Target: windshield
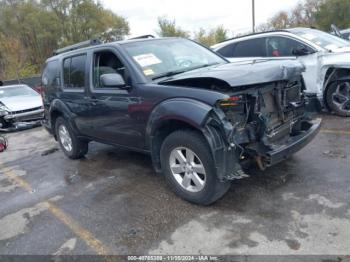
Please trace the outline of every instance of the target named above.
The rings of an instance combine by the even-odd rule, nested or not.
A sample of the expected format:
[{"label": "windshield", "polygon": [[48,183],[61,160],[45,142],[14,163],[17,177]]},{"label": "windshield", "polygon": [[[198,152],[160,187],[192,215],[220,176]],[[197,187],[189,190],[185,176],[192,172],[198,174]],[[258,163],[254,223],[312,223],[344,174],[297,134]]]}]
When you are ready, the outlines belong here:
[{"label": "windshield", "polygon": [[11,87],[6,87],[0,88],[0,99],[3,98],[13,97],[20,96],[38,96],[38,93],[29,87],[27,86],[9,86]]},{"label": "windshield", "polygon": [[141,69],[144,75],[153,79],[163,76],[189,71],[198,68],[216,64],[227,63],[224,59],[200,45],[185,39],[162,39],[164,40],[147,41],[128,43],[124,45],[124,47],[128,53],[138,65]]},{"label": "windshield", "polygon": [[317,30],[296,30],[292,32],[295,33],[301,37],[312,42],[317,45],[328,50],[330,50],[343,47],[348,46],[350,45],[350,42],[336,36]]}]

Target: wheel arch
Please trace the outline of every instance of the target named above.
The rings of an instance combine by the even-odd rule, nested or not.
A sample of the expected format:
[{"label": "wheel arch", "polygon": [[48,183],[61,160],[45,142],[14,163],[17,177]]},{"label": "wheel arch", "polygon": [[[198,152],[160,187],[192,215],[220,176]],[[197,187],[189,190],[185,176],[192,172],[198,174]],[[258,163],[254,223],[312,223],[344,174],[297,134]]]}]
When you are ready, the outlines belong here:
[{"label": "wheel arch", "polygon": [[71,125],[72,114],[69,110],[67,106],[65,104],[58,100],[54,100],[49,110],[49,122],[52,130],[52,134],[53,134],[56,140],[57,140],[57,137],[55,127],[56,121],[58,117],[64,117]]},{"label": "wheel arch", "polygon": [[183,98],[185,99],[172,99],[163,102],[154,108],[149,118],[146,129],[146,145],[150,150],[154,167],[157,172],[160,172],[161,168],[160,163],[160,149],[164,140],[168,135],[177,130],[188,130],[195,131],[204,136],[204,125],[208,115],[212,109],[212,106],[196,100]]},{"label": "wheel arch", "polygon": [[330,85],[337,81],[342,81],[349,80],[350,82],[350,68],[342,67],[332,67],[334,66],[327,68],[325,75],[323,93],[323,101],[325,106],[329,109],[330,109],[326,97],[327,97],[327,93],[329,89]]}]

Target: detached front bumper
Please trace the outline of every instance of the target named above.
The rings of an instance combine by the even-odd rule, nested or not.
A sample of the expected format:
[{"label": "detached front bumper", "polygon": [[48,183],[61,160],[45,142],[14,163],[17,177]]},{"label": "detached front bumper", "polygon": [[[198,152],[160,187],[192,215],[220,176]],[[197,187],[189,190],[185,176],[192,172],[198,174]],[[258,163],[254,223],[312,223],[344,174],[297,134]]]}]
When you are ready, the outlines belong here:
[{"label": "detached front bumper", "polygon": [[266,152],[264,157],[267,161],[267,165],[270,166],[274,165],[284,160],[301,149],[313,140],[313,139],[318,133],[320,129],[321,125],[321,118],[316,119],[309,122],[311,124],[309,128],[300,134],[296,136],[291,137],[283,144],[277,146],[274,150]]}]

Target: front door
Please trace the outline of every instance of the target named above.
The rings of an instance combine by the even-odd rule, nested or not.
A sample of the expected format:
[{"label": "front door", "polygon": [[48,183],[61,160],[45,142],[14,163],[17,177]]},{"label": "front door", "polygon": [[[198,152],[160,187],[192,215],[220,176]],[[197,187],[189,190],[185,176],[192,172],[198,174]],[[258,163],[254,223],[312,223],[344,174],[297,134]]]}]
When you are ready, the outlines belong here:
[{"label": "front door", "polygon": [[[141,125],[136,117],[132,113],[132,108],[136,107],[141,101],[137,94],[137,88],[133,85],[130,72],[119,57],[116,49],[104,49],[96,50],[91,54],[92,58],[89,102],[90,100],[90,121],[89,121],[91,136],[99,140],[115,144],[138,148],[144,147],[144,137],[142,132]],[[105,74],[120,74],[124,80],[126,86],[118,87],[104,87],[100,77]]]}]

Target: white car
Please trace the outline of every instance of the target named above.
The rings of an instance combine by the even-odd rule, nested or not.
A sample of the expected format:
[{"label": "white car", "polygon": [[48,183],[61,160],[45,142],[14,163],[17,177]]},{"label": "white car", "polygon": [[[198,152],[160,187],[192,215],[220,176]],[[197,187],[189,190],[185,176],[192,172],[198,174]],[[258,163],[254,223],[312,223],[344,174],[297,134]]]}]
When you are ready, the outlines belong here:
[{"label": "white car", "polygon": [[9,128],[14,124],[18,122],[30,122],[37,121],[43,119],[44,111],[42,99],[39,93],[38,93],[31,88],[25,85],[9,85],[7,86],[0,86],[0,128]]},{"label": "white car", "polygon": [[303,75],[307,93],[310,98],[317,98],[318,105],[329,109],[338,115],[345,116],[350,116],[350,42],[333,35],[315,29],[303,28],[295,28],[254,34],[228,40],[213,46],[211,48],[232,62],[246,60],[277,59],[297,59],[305,65],[306,69]]}]

